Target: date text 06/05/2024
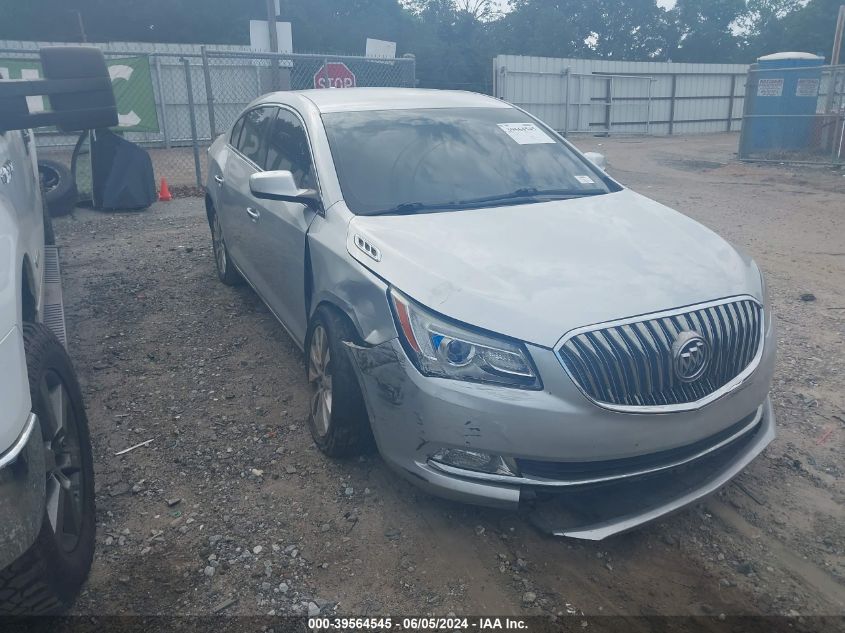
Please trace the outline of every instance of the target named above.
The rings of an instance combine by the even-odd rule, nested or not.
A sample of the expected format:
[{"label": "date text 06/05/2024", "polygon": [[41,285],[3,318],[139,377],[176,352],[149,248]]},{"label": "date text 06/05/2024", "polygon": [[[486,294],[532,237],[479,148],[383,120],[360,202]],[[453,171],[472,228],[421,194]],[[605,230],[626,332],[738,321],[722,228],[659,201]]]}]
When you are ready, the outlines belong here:
[{"label": "date text 06/05/2024", "polygon": [[480,617],[475,618],[457,617],[406,617],[402,618],[378,617],[318,618],[308,618],[308,628],[312,630],[452,630],[524,630],[528,628],[526,621],[520,618]]}]

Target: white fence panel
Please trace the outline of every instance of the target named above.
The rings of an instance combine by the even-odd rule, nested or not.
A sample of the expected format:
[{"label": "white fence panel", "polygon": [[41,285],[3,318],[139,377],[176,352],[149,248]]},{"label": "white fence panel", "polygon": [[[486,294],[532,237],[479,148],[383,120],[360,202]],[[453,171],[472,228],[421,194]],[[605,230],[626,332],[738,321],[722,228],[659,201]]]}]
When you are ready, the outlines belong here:
[{"label": "white fence panel", "polygon": [[635,62],[500,55],[493,60],[494,94],[527,110],[563,133],[655,134],[702,133],[740,130],[747,66],[740,64],[713,64],[654,62]]}]

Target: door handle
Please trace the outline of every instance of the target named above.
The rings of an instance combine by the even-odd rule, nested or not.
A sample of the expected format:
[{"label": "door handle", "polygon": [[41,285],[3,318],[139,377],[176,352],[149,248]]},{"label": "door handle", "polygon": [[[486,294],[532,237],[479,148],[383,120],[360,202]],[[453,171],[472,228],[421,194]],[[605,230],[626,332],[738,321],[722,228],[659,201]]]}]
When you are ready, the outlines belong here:
[{"label": "door handle", "polygon": [[249,216],[252,221],[256,222],[259,220],[260,216],[260,212],[250,207],[247,207],[246,210],[247,215]]},{"label": "door handle", "polygon": [[214,178],[218,185],[222,185],[224,183],[224,179],[223,177],[219,175],[215,175]]}]

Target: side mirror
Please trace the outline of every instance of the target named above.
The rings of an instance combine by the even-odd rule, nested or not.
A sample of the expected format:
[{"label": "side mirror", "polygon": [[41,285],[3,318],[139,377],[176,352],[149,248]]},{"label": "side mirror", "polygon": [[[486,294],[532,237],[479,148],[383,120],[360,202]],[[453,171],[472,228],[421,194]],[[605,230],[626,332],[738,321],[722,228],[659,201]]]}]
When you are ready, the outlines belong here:
[{"label": "side mirror", "polygon": [[[50,47],[41,49],[40,56],[44,79],[0,81],[0,127],[4,130],[26,129],[43,126],[57,126],[62,132],[111,127],[118,125],[118,115],[111,80],[102,52],[98,48],[75,46],[71,47]],[[29,112],[26,96],[48,96],[52,110],[47,112]]]},{"label": "side mirror", "polygon": [[596,152],[585,152],[584,156],[597,167],[603,171],[606,171],[607,166],[607,162],[606,158],[603,154]]},{"label": "side mirror", "polygon": [[321,203],[318,192],[313,189],[301,189],[297,186],[292,172],[284,170],[253,173],[249,180],[250,191],[256,198],[299,203],[320,211]]}]

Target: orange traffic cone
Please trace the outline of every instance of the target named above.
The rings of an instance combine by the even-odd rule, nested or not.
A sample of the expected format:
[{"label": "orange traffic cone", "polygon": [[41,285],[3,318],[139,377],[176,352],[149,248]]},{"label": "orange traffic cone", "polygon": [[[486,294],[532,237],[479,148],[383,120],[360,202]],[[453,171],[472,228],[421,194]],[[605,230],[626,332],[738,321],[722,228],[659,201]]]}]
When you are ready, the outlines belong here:
[{"label": "orange traffic cone", "polygon": [[169,190],[167,182],[165,178],[161,178],[161,182],[159,198],[159,201],[172,201],[172,196]]}]

